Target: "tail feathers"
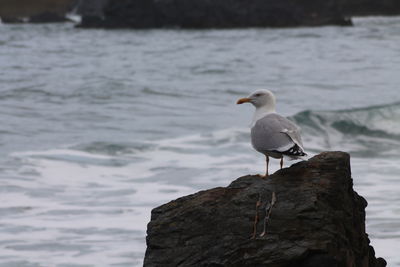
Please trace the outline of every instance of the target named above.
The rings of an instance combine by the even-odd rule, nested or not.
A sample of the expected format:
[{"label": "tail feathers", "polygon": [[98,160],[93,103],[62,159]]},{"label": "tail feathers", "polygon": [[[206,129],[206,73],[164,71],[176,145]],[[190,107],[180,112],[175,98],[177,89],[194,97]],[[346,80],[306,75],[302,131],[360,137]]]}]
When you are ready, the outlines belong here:
[{"label": "tail feathers", "polygon": [[295,144],[292,147],[285,151],[279,152],[280,153],[286,156],[298,158],[296,157],[300,157],[307,156],[307,155],[299,145]]}]

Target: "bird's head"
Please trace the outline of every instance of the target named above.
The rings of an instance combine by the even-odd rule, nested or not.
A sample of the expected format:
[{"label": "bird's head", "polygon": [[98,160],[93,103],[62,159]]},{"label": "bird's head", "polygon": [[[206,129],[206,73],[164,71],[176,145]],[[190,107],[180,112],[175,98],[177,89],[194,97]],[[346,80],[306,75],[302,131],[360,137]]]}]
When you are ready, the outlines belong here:
[{"label": "bird's head", "polygon": [[256,108],[263,107],[273,110],[275,110],[275,97],[271,91],[265,89],[261,89],[254,92],[247,97],[246,98],[242,98],[237,101],[237,104],[249,103],[253,104]]}]

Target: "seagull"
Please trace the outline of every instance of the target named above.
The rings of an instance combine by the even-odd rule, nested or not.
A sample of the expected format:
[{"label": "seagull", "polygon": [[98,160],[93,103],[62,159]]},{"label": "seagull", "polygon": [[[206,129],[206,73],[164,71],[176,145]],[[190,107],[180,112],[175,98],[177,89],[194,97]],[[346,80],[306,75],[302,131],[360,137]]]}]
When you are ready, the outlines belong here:
[{"label": "seagull", "polygon": [[271,91],[263,89],[256,91],[245,98],[242,98],[237,101],[237,104],[250,103],[256,108],[251,125],[251,142],[254,149],[266,156],[266,172],[265,176],[259,175],[264,178],[268,176],[269,157],[280,159],[280,167],[282,170],[283,164],[283,157],[286,156],[292,159],[297,159],[307,155],[304,150],[300,133],[300,128],[291,121],[284,117],[276,113],[275,106],[275,97]]}]

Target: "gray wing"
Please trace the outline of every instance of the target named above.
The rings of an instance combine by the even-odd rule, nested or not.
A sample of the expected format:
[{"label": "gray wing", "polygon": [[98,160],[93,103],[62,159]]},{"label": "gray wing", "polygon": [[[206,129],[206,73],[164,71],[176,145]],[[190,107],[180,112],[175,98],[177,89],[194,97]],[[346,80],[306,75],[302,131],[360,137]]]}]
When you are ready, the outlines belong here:
[{"label": "gray wing", "polygon": [[303,146],[300,134],[300,129],[292,122],[286,118],[275,113],[273,113],[265,116],[257,121],[251,130],[251,134],[252,144],[255,149],[260,152],[265,151],[272,151],[285,152],[291,149],[297,145],[303,153]]}]

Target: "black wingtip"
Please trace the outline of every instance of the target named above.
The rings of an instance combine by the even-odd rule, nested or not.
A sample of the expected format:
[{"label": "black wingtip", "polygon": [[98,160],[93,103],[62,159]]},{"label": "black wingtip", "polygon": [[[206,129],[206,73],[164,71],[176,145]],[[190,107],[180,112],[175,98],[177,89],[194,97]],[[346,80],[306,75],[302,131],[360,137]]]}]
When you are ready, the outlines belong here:
[{"label": "black wingtip", "polygon": [[298,157],[307,156],[307,154],[303,151],[301,147],[296,144],[294,146],[287,150],[279,153],[283,153],[281,154],[288,156],[293,156]]}]

